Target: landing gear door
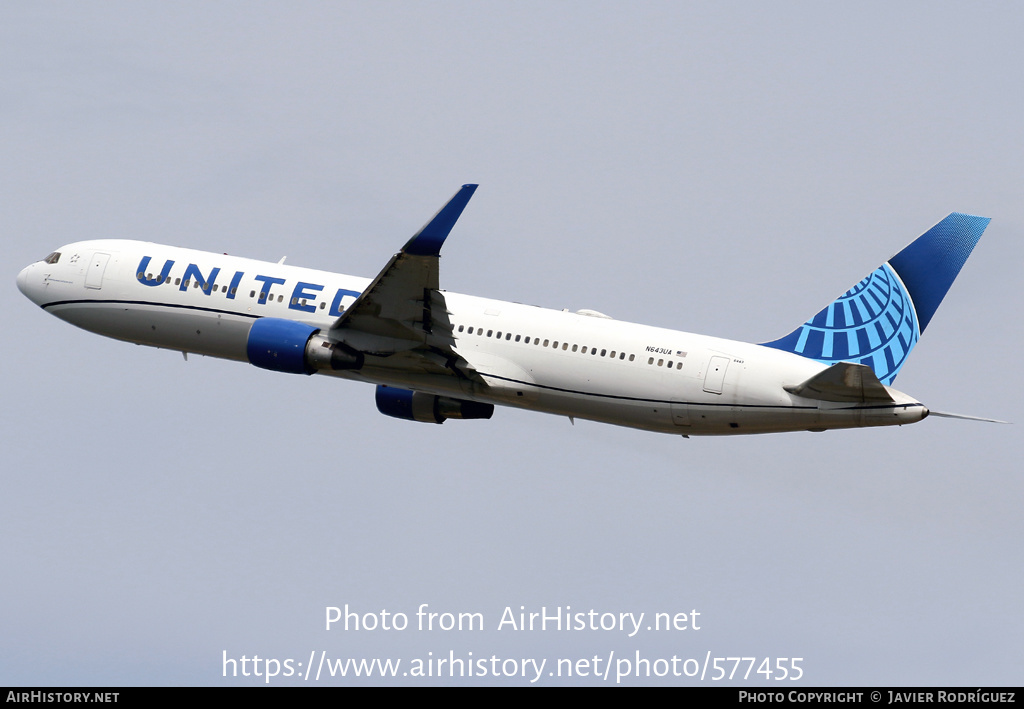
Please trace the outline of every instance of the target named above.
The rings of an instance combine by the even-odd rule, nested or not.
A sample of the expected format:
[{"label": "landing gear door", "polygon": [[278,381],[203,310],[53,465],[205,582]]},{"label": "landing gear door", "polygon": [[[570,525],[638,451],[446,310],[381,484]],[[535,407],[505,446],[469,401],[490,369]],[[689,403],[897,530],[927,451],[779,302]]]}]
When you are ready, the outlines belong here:
[{"label": "landing gear door", "polygon": [[86,275],[85,287],[91,289],[101,289],[102,285],[103,276],[109,260],[110,255],[106,253],[96,252],[91,257]]},{"label": "landing gear door", "polygon": [[709,393],[722,394],[724,381],[730,358],[722,356],[713,356],[709,364],[704,384],[704,391]]}]

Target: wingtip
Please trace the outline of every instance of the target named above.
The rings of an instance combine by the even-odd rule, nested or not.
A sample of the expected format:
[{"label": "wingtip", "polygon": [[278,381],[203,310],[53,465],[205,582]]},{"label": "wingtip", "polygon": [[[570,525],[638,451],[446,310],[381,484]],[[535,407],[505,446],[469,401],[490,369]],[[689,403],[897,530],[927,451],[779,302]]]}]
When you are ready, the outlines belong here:
[{"label": "wingtip", "polygon": [[437,214],[414,235],[406,244],[403,250],[406,254],[415,255],[438,256],[441,247],[465,208],[476,189],[477,184],[464,184],[457,193],[439,210]]}]

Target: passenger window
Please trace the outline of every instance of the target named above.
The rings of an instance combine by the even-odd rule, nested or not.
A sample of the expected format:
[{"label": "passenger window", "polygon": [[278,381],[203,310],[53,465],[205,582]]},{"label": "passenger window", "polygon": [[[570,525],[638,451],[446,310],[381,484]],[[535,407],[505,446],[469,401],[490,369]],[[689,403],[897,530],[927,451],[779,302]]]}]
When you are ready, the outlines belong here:
[{"label": "passenger window", "polygon": [[634,361],[635,357],[634,353],[629,355],[629,360],[630,362]]},{"label": "passenger window", "polygon": [[572,347],[572,352],[577,352],[578,348],[578,345],[576,344],[575,343]]},{"label": "passenger window", "polygon": [[488,330],[487,333],[487,337],[491,337],[493,333],[493,330]]},{"label": "passenger window", "polygon": [[511,338],[511,333],[506,333],[505,337],[506,341],[510,340]]},{"label": "passenger window", "polygon": [[462,332],[464,331],[464,327],[463,325],[459,325],[458,328],[458,332]]},{"label": "passenger window", "polygon": [[562,350],[565,351],[566,351],[568,347],[568,343],[563,343],[562,346]]},{"label": "passenger window", "polygon": [[471,325],[468,329],[468,334],[473,334],[474,330],[474,329]]},{"label": "passenger window", "polygon": [[663,366],[664,362],[665,361],[661,358],[659,358],[658,361],[658,365],[656,365],[660,367]]},{"label": "passenger window", "polygon": [[524,339],[524,343],[526,344],[530,344],[530,337],[528,336],[527,335]]},{"label": "passenger window", "polygon": [[521,336],[517,334],[515,337],[515,342],[520,342]]},{"label": "passenger window", "polygon": [[588,350],[587,351],[587,346],[583,346],[581,349],[581,353],[584,354],[586,354]]},{"label": "passenger window", "polygon": [[681,370],[682,364],[682,362],[678,362],[676,365],[676,369],[679,370]]},{"label": "passenger window", "polygon": [[607,350],[603,349],[602,349],[600,354],[601,354],[602,357],[606,356],[606,354]]},{"label": "passenger window", "polygon": [[650,365],[654,363],[654,358],[652,357],[650,358],[649,359],[648,364]]}]

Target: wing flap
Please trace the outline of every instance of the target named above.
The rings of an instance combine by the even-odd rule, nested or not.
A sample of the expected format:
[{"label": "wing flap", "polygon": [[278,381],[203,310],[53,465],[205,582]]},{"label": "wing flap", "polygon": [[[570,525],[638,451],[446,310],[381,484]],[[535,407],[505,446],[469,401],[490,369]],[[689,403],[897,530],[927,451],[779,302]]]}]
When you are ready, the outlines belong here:
[{"label": "wing flap", "polygon": [[463,186],[429,222],[421,228],[389,262],[355,301],[333,324],[329,331],[340,336],[346,328],[377,336],[424,341],[431,330],[432,314],[431,300],[439,288],[439,251],[478,185],[468,184]]},{"label": "wing flap", "polygon": [[332,325],[326,334],[330,338],[387,358],[391,367],[437,372],[444,372],[483,384],[482,380],[470,364],[454,350],[455,341],[443,293],[439,289],[439,251],[477,187],[474,183],[463,186],[428,223],[420,229],[388,263],[353,303]]}]

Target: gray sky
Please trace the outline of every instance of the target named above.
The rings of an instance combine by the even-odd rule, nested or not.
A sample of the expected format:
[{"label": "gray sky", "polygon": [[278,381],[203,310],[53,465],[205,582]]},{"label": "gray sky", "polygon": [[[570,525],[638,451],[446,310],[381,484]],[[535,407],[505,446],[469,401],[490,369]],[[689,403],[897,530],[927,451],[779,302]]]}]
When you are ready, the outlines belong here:
[{"label": "gray sky", "polygon": [[[222,654],[307,662],[312,651],[334,658],[547,658],[608,658],[801,657],[807,684],[1019,685],[1024,630],[1019,369],[1024,156],[1021,128],[1024,11],[1015,3],[338,3],[238,3],[4,3],[0,8],[0,228],[7,246],[2,393],[4,497],[0,558],[5,580],[0,615],[0,685],[249,684],[261,678],[222,678]],[[952,210],[994,219],[896,384],[932,408],[1019,421],[1013,427],[935,419],[897,429],[691,440],[502,409],[490,420],[427,425],[381,417],[365,384],[269,373],[250,366],[123,344],[78,330],[32,306],[14,287],[17,271],[63,243],[90,238],[142,239],[370,277],[466,181],[482,184],[444,248],[441,279],[448,290],[560,308],[594,308],[621,319],[751,341],[767,341],[788,332]],[[701,612],[701,630],[637,633],[496,630],[503,609],[566,607],[612,613]],[[324,631],[325,605],[413,615],[422,602],[435,611],[482,613],[484,631]],[[399,678],[408,683],[528,683],[527,680]],[[601,679],[542,677],[541,684],[605,684]],[[788,688],[752,675],[750,689]],[[697,679],[650,678],[636,682],[699,684]],[[281,676],[274,685],[313,684]]]}]

